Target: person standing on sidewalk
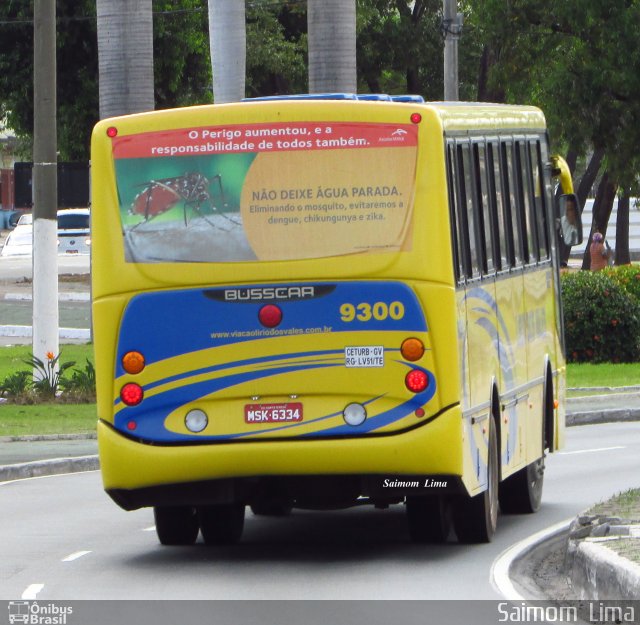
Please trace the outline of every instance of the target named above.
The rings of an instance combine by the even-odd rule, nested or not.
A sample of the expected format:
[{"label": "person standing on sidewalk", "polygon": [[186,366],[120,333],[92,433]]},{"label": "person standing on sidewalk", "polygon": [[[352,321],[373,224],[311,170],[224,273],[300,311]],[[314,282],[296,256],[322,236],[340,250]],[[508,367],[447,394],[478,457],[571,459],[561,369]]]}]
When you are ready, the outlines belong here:
[{"label": "person standing on sidewalk", "polygon": [[591,271],[599,271],[608,266],[609,251],[605,245],[604,238],[600,232],[596,231],[593,235],[589,251],[590,251],[590,267]]}]

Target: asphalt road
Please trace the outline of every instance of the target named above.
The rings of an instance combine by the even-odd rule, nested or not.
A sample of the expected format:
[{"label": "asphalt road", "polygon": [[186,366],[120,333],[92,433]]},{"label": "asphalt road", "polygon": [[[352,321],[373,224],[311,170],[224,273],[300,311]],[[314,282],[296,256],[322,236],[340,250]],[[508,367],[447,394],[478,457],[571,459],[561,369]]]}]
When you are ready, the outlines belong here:
[{"label": "asphalt road", "polygon": [[402,505],[384,511],[362,508],[331,512],[296,511],[286,519],[255,517],[249,511],[242,543],[232,547],[161,547],[155,535],[151,510],[123,512],[102,491],[98,472],[91,472],[0,484],[0,509],[4,510],[0,533],[0,598],[75,599],[386,599],[496,599],[500,598],[490,579],[491,565],[506,548],[534,533],[570,517],[621,490],[638,486],[638,459],[640,455],[640,423],[619,423],[569,428],[565,450],[548,458],[543,508],[536,515],[502,516],[494,543],[467,547],[453,543],[440,546],[420,546],[409,543]]}]

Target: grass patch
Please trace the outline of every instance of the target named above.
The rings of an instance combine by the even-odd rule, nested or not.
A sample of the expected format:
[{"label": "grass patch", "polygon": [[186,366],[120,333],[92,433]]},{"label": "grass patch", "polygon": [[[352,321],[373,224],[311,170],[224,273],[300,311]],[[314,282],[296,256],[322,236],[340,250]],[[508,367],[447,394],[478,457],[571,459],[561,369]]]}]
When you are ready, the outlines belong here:
[{"label": "grass patch", "polygon": [[17,436],[51,434],[95,433],[97,418],[95,404],[60,404],[52,403],[29,405],[17,405],[5,402],[0,405],[0,436]]},{"label": "grass patch", "polygon": [[640,385],[640,363],[620,363],[616,364],[610,363],[593,364],[589,363],[571,363],[567,365],[567,385],[569,388],[592,387],[615,387]]}]

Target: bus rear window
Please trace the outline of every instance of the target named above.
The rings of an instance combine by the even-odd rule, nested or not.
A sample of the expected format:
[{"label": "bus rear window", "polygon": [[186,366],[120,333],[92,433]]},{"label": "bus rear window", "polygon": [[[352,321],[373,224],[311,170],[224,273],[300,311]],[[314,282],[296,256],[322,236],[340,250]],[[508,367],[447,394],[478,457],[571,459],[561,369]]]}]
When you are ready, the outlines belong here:
[{"label": "bus rear window", "polygon": [[416,170],[417,128],[414,124],[295,122],[189,128],[132,135],[119,135],[112,140],[126,258],[130,262],[219,262],[292,260],[405,250],[408,246]]}]

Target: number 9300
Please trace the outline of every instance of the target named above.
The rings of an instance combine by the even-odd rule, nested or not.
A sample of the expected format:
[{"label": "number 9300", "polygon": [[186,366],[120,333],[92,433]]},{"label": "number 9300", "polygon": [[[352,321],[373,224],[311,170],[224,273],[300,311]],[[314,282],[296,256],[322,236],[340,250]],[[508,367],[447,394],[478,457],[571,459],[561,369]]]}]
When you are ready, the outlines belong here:
[{"label": "number 9300", "polygon": [[405,313],[404,305],[398,301],[394,301],[388,304],[385,302],[376,302],[372,304],[367,302],[355,304],[349,303],[345,303],[341,305],[340,310],[341,320],[347,323],[355,321],[367,322],[373,319],[378,321],[382,321],[390,318],[393,320],[399,320],[403,318]]}]

